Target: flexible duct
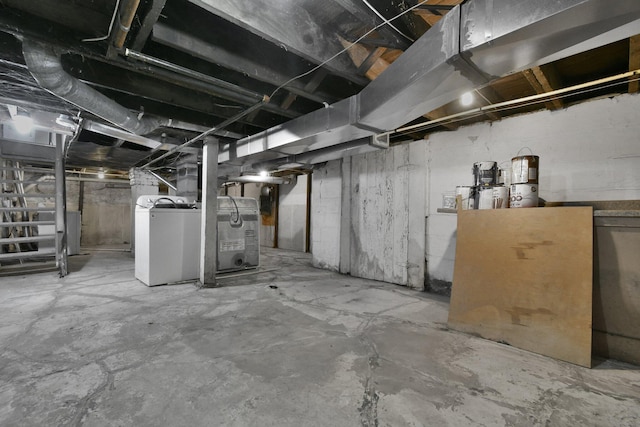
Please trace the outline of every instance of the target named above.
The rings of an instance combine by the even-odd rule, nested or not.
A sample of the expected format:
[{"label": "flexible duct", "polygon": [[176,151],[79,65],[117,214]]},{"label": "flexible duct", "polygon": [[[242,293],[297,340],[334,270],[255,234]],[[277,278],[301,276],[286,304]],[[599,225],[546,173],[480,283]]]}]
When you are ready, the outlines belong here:
[{"label": "flexible duct", "polygon": [[147,117],[138,118],[136,113],[127,109],[69,74],[63,69],[60,58],[51,46],[30,40],[23,40],[23,53],[26,65],[37,83],[50,92],[68,102],[134,134],[145,135],[162,125],[169,124],[160,120]]}]

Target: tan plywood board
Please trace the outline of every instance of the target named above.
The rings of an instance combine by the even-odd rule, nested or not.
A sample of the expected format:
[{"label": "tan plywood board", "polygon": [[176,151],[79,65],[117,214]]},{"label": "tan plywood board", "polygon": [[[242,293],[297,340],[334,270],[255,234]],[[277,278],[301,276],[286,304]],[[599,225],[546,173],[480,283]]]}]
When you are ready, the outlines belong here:
[{"label": "tan plywood board", "polygon": [[557,207],[520,209],[464,211],[458,213],[456,257],[449,317],[449,327],[545,355],[587,367],[591,366],[593,246],[593,212],[591,207]]}]

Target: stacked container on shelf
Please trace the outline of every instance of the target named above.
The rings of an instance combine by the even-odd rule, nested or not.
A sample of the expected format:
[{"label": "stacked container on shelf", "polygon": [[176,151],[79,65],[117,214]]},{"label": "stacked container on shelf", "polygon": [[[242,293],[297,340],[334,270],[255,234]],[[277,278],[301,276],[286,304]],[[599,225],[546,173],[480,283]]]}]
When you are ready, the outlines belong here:
[{"label": "stacked container on shelf", "polygon": [[538,193],[539,161],[539,157],[534,155],[528,155],[524,156],[517,156],[512,158],[511,167],[510,204],[510,208],[537,207],[539,198]]}]

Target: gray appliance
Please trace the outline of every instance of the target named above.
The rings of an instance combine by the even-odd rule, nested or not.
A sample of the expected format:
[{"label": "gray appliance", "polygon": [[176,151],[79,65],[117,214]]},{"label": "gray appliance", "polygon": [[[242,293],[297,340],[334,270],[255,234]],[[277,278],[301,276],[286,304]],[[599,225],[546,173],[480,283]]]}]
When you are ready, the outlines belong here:
[{"label": "gray appliance", "polygon": [[217,271],[225,272],[258,267],[259,263],[259,208],[257,200],[250,198],[218,197],[218,220]]},{"label": "gray appliance", "polygon": [[[190,281],[199,279],[202,210],[198,204],[186,201],[181,197],[152,195],[139,197],[137,201],[135,220],[135,277],[148,286],[152,286],[183,281]],[[257,200],[249,198],[218,197],[218,216],[217,272],[229,272],[259,267],[259,210]]]}]

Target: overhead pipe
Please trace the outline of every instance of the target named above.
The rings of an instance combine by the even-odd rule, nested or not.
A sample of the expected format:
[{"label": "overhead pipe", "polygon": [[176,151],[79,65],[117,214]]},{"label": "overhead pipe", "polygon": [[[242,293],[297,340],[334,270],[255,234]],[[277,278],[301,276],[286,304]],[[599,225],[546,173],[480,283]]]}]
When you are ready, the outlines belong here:
[{"label": "overhead pipe", "polygon": [[60,57],[51,46],[25,38],[23,42],[23,55],[28,69],[38,84],[55,95],[121,128],[138,135],[145,135],[161,126],[169,124],[169,119],[162,120],[149,117],[139,117],[135,112],[131,111],[70,75],[63,69]]},{"label": "overhead pipe", "polygon": [[563,88],[542,93],[474,108],[435,119],[411,125],[396,129],[393,134],[407,133],[411,131],[417,131],[451,121],[458,119],[463,119],[468,116],[482,114],[503,108],[523,104],[548,101],[549,99],[558,98],[570,93],[592,88],[616,81],[624,80],[623,83],[627,83],[627,79],[638,80],[640,77],[640,69],[636,69],[631,71]]},{"label": "overhead pipe", "polygon": [[140,3],[140,0],[129,0],[122,4],[118,13],[118,22],[117,31],[114,33],[113,42],[114,47],[118,49],[122,49],[134,18]]},{"label": "overhead pipe", "polygon": [[[218,96],[236,102],[247,104],[258,102],[263,99],[265,95],[253,91],[196,71],[143,53],[132,50],[128,48],[124,50],[124,56],[131,59],[154,66],[191,79],[196,82],[208,84],[213,87]],[[279,115],[290,118],[298,117],[299,115],[289,110],[270,104],[265,104],[264,109]]]},{"label": "overhead pipe", "polygon": [[454,8],[420,38],[384,72],[356,95],[259,133],[242,139],[219,151],[219,162],[240,165],[275,156],[283,157],[337,145],[351,140],[382,133],[387,133],[429,112],[458,98],[462,93],[481,87],[502,76],[538,65],[544,64],[629,37],[640,32],[640,3],[636,0],[619,0],[615,2],[599,0],[472,0]]},{"label": "overhead pipe", "polygon": [[218,125],[204,132],[199,135],[172,149],[143,165],[139,168],[148,169],[149,166],[167,157],[192,145],[196,142],[202,140],[207,136],[211,135],[220,130],[239,120],[262,107],[269,102],[269,98],[266,96],[259,102],[232,117],[227,119]]}]

